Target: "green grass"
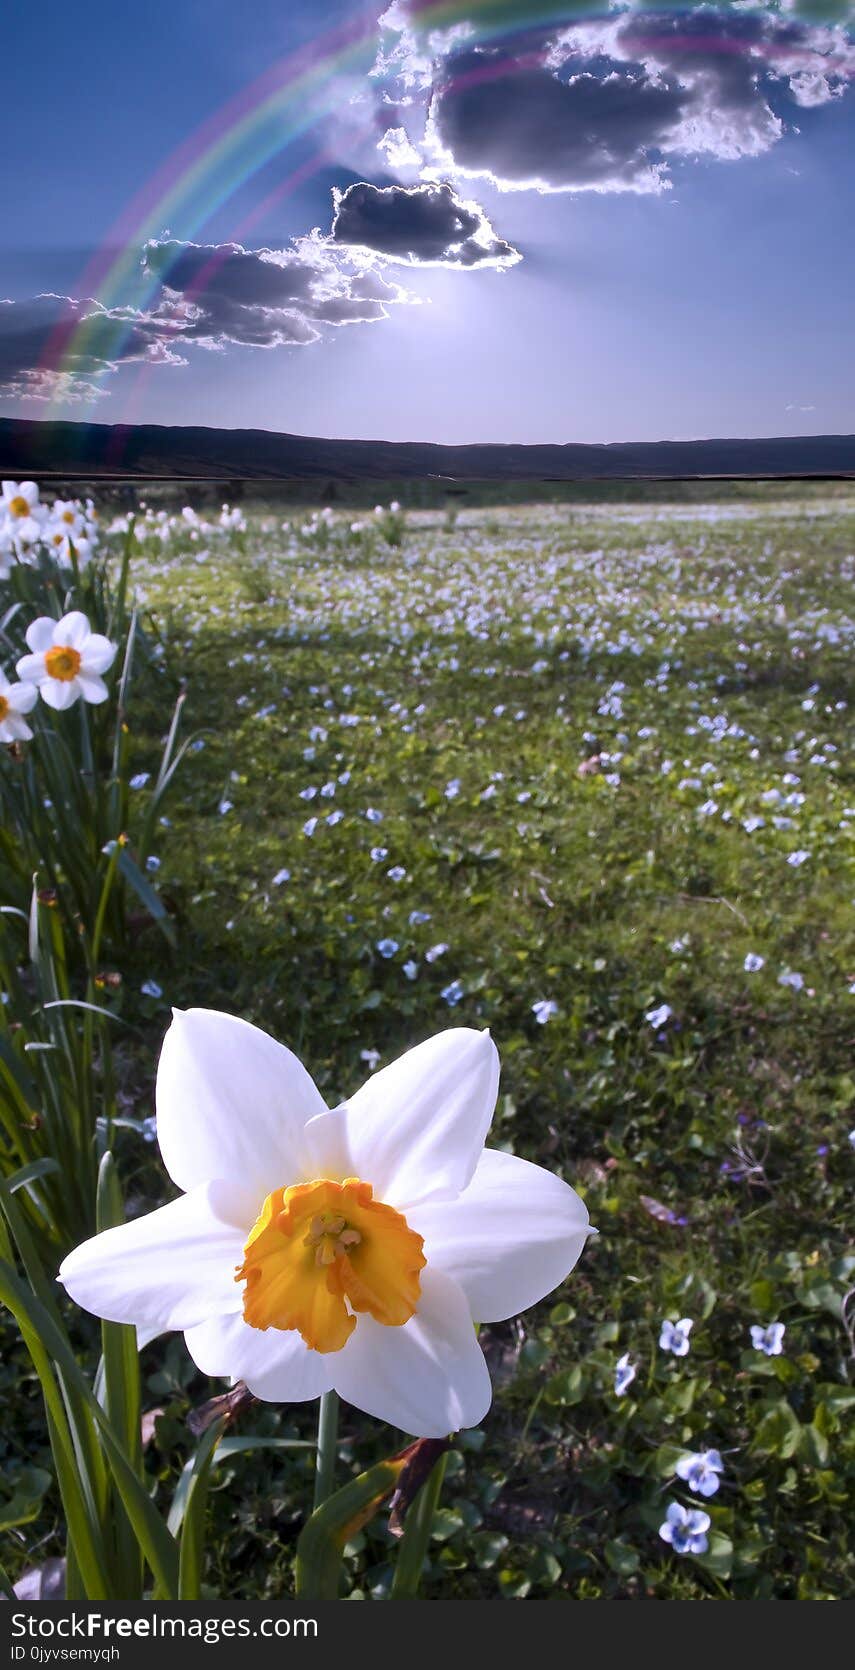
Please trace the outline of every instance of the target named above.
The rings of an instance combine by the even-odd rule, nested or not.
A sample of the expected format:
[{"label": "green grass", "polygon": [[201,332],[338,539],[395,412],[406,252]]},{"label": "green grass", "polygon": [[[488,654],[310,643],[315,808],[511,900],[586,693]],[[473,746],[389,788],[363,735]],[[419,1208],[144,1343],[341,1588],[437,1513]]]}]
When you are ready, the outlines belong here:
[{"label": "green grass", "polygon": [[[156,929],[141,929],[116,1002],[149,1039],[122,1060],[127,1119],[142,1121],[170,1004],[199,1004],[245,1015],[296,1049],[332,1103],[367,1076],[367,1051],[383,1062],[448,1023],[491,1027],[504,1067],[492,1142],[560,1172],[584,1194],[599,1232],[564,1288],[520,1320],[482,1331],[497,1394],[482,1431],[462,1435],[451,1457],[424,1593],[516,1598],[842,1598],[855,1576],[846,1530],[853,1471],[851,1352],[842,1306],[855,1266],[844,1240],[855,1104],[851,1054],[854,964],[851,861],[855,795],[850,753],[855,501],[808,487],[782,495],[773,486],[696,502],[528,506],[409,514],[405,530],[364,512],[340,512],[331,526],[272,505],[253,506],[245,534],[175,530],[165,545],[146,543],[133,571],[167,641],[167,673],[188,685],[187,721],[200,735],[154,850],[180,941],[174,957]],[[287,1593],[311,1465],[300,1450],[283,1465],[251,1457],[218,1468],[211,1497],[210,1592],[241,1598]],[[147,1405],[162,1408],[150,1453],[164,1483],[187,1455],[186,1412],[218,1389],[195,1373],[180,1339],[146,1348]],[[48,1464],[37,1392],[10,1344],[2,1373],[15,1407],[1,1442],[10,1468]],[[381,1518],[358,1537],[347,1564],[356,1594],[387,1593],[392,1542]],[[712,1513],[710,1555],[678,1557],[656,1535],[674,1497]],[[134,1207],[156,1205],[166,1187],[153,1150],[129,1129],[118,1154]],[[397,1437],[346,1409],[340,1479],[399,1445]],[[672,1479],[678,1454],[714,1446],[726,1469],[719,1494],[701,1503]],[[307,1436],[312,1412],[255,1406],[246,1430]],[[16,1558],[56,1551],[50,1493],[20,1538]],[[170,713],[151,706],[135,743],[141,769],[155,762]],[[693,1317],[690,1354],[678,1360],[656,1347],[662,1318]],[[770,1359],[750,1349],[750,1323],[785,1322],[784,1355]],[[629,1351],[638,1373],[624,1398],[614,1394],[614,1363]],[[542,999],[558,1006],[546,1025],[532,1011]],[[658,1031],[646,1017],[665,1004],[671,1013]]]}]

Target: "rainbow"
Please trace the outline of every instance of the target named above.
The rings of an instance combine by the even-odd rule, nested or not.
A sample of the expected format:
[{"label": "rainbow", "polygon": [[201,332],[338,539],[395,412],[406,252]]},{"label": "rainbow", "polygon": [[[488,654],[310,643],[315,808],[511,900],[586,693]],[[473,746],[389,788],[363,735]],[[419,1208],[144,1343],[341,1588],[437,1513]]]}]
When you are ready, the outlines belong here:
[{"label": "rainbow", "polygon": [[[379,40],[378,17],[382,0],[347,23],[280,59],[212,114],[174,151],[134,195],[75,284],[73,293],[109,311],[123,310],[126,317],[115,320],[114,348],[117,353],[133,325],[133,311],[143,311],[163,281],[141,269],[141,247],[168,228],[178,241],[192,240],[248,180],[334,112],[342,76],[368,73]],[[409,25],[414,34],[428,36],[466,23],[471,30],[466,44],[481,45],[596,16],[615,15],[605,0],[464,0],[408,0]],[[79,364],[96,330],[103,350],[104,322],[83,321],[56,329],[45,349],[40,368],[62,373]],[[229,235],[238,242],[273,204],[331,159],[321,146],[310,159],[291,172]],[[840,0],[802,0],[812,22],[840,19]],[[685,0],[651,0],[652,12],[689,10]],[[731,10],[731,0],[718,0],[721,10]],[[762,3],[753,9],[768,12]]]}]

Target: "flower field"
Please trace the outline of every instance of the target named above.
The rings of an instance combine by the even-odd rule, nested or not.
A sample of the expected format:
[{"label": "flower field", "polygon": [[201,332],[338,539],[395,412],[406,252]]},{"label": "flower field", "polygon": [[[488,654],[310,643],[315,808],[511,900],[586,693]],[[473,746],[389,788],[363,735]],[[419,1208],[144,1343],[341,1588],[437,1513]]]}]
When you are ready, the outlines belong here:
[{"label": "flower field", "polygon": [[[479,1330],[494,1397],[484,1420],[455,1433],[417,1553],[426,1598],[835,1599],[851,1594],[855,1281],[848,1212],[855,1155],[852,666],[855,625],[855,501],[844,487],[760,488],[639,502],[363,511],[181,506],[174,492],[133,515],[9,487],[0,540],[0,1168],[3,1174],[2,1495],[6,1582],[62,1557],[78,1503],[72,1589],[170,1593],[170,1547],[197,1494],[184,1594],[249,1599],[293,1594],[296,1547],[315,1473],[316,1404],[262,1399],[198,1415],[227,1385],[201,1373],[178,1331],[134,1341],[123,1314],[78,1308],[54,1277],[75,1246],[176,1198],[157,1146],[153,1085],[172,1007],[219,1011],[251,1022],[294,1051],[330,1109],[409,1050],[448,1028],[489,1029],[502,1069],[488,1146],[534,1164],[577,1190],[595,1228],[570,1275],[536,1305]],[[400,1415],[400,1431],[342,1382],[334,1481],[340,1487],[433,1428]],[[395,1592],[399,1540],[383,1505],[346,1543],[339,1594],[380,1600]],[[327,1217],[306,1219],[318,1266],[346,1257],[369,1206],[343,1182]],[[492,1231],[508,1293],[526,1292],[511,1192]],[[107,1420],[106,1463],[91,1455],[91,1500],[78,1482]],[[396,1118],[422,1105],[414,1068]]]}]

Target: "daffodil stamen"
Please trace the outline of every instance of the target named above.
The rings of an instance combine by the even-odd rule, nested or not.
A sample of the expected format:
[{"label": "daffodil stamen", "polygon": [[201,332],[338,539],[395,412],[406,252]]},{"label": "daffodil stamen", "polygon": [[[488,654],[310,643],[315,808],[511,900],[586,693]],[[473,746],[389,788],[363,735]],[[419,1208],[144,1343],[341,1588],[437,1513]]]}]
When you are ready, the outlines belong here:
[{"label": "daffodil stamen", "polygon": [[268,1197],[246,1243],[243,1264],[237,1269],[236,1280],[244,1283],[244,1320],[257,1329],[297,1330],[309,1347],[323,1354],[341,1350],[354,1330],[358,1313],[368,1313],[384,1326],[403,1326],[415,1313],[420,1294],[419,1274],[425,1263],[422,1237],[411,1230],[403,1216],[385,1203],[374,1200],[372,1185],[351,1177],[340,1183],[326,1179],[273,1191]]},{"label": "daffodil stamen", "polygon": [[81,665],[81,654],[71,646],[59,645],[51,648],[45,653],[45,665],[46,671],[49,676],[62,682],[69,682],[77,676]]},{"label": "daffodil stamen", "polygon": [[32,508],[28,500],[24,496],[19,494],[13,497],[8,502],[7,507],[11,515],[20,518],[26,518],[30,516]]}]

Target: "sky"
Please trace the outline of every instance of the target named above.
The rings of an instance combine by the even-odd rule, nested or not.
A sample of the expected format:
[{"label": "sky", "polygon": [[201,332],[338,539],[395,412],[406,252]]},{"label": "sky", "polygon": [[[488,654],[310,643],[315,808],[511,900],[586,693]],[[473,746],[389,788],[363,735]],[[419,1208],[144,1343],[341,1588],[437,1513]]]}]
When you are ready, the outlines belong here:
[{"label": "sky", "polygon": [[115,6],[115,0],[14,0],[14,59],[33,73],[6,77],[1,122],[7,187],[0,225],[0,414],[38,419],[257,428],[308,435],[448,442],[595,442],[855,432],[852,299],[855,246],[855,0],[647,7],[535,0],[148,0],[144,7]]}]

